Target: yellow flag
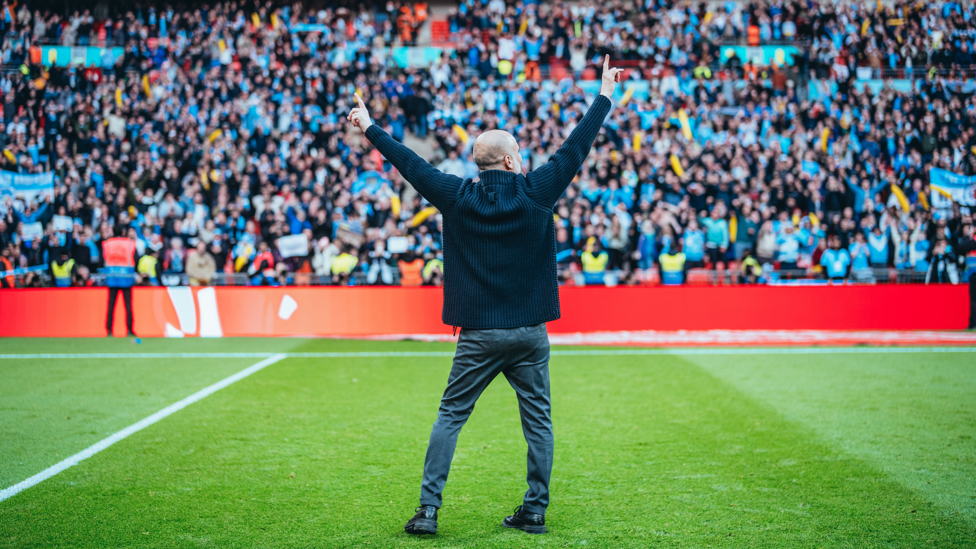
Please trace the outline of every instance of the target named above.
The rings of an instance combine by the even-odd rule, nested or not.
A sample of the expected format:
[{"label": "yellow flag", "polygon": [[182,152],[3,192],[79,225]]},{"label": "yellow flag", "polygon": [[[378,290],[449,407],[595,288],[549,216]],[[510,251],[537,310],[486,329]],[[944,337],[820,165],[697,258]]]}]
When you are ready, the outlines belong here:
[{"label": "yellow flag", "polygon": [[527,28],[528,23],[528,19],[524,17],[520,25],[518,33],[520,35],[525,35]]},{"label": "yellow flag", "polygon": [[972,151],[975,156],[976,154],[976,146],[972,146],[974,147],[971,147],[971,153]]},{"label": "yellow flag", "polygon": [[391,210],[395,218],[399,218],[401,211],[401,201],[399,195],[394,194],[391,198]]},{"label": "yellow flag", "polygon": [[222,135],[222,130],[218,128],[218,129],[211,133],[208,137],[208,142],[212,143]]},{"label": "yellow flag", "polygon": [[278,18],[276,13],[272,13],[271,16],[271,20],[272,28],[277,29],[278,25]]},{"label": "yellow flag", "polygon": [[259,15],[255,12],[253,12],[251,17],[252,25],[255,27],[259,27],[261,22],[260,19]]},{"label": "yellow flag", "polygon": [[897,197],[899,204],[903,210],[903,211],[908,212],[909,210],[909,203],[904,193],[900,187],[894,184],[889,185],[893,194]]},{"label": "yellow flag", "polygon": [[678,116],[679,122],[681,126],[683,134],[687,140],[692,140],[692,132],[690,126],[689,119],[685,109],[679,109]]},{"label": "yellow flag", "polygon": [[811,224],[814,228],[819,227],[820,223],[820,221],[817,215],[816,214],[811,212],[808,216],[811,222]]},{"label": "yellow flag", "polygon": [[732,215],[729,221],[729,232],[730,242],[735,243],[737,238],[737,216]]},{"label": "yellow flag", "polygon": [[634,152],[639,152],[641,148],[643,137],[642,132],[637,131],[633,138],[633,148]]},{"label": "yellow flag", "polygon": [[633,95],[634,91],[634,87],[630,87],[625,90],[623,95],[620,101],[620,106],[625,106],[629,102]]},{"label": "yellow flag", "polygon": [[147,98],[151,97],[152,95],[151,89],[149,83],[148,75],[143,75],[142,80],[143,88],[145,95],[146,93]]},{"label": "yellow flag", "polygon": [[611,161],[615,164],[619,163],[618,162],[617,152],[616,150],[612,150],[611,153]]},{"label": "yellow flag", "polygon": [[919,202],[925,210],[929,210],[930,208],[927,197],[925,193],[919,193],[918,196]]},{"label": "yellow flag", "polygon": [[713,17],[713,13],[712,11],[708,11],[705,15],[703,21],[705,25],[709,24]]},{"label": "yellow flag", "polygon": [[222,54],[226,49],[226,43],[223,39],[219,39],[218,42],[218,46],[219,50]]},{"label": "yellow flag", "polygon": [[3,152],[4,156],[12,163],[17,164],[17,160],[14,154],[8,149],[4,149]]},{"label": "yellow flag", "polygon": [[830,128],[824,128],[821,137],[821,148],[823,152],[827,152],[828,148],[828,141],[830,134]]},{"label": "yellow flag", "polygon": [[117,105],[119,108],[123,107],[123,99],[122,92],[121,88],[117,88],[115,91],[115,101]]},{"label": "yellow flag", "polygon": [[453,129],[454,132],[462,142],[466,144],[469,139],[469,135],[467,131],[463,127],[458,124],[454,124]]},{"label": "yellow flag", "polygon": [[409,223],[410,227],[415,227],[419,225],[425,221],[429,217],[437,213],[437,209],[434,207],[427,207],[420,211],[413,217]]},{"label": "yellow flag", "polygon": [[861,35],[866,37],[870,26],[870,21],[869,19],[865,19],[862,24],[861,31]]},{"label": "yellow flag", "polygon": [[670,154],[670,161],[673,172],[680,177],[684,177],[685,173],[679,159],[675,154]]},{"label": "yellow flag", "polygon": [[795,227],[799,227],[800,223],[800,218],[799,214],[793,214],[791,220],[794,226]]}]

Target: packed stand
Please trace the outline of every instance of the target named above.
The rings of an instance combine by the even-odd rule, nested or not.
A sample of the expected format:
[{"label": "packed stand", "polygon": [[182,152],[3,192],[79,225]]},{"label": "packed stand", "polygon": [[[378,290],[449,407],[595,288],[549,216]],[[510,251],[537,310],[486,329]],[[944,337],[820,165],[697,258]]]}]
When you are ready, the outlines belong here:
[{"label": "packed stand", "polygon": [[[707,5],[648,3],[633,13],[616,4],[525,4],[465,1],[449,19],[457,53],[425,68],[403,71],[384,47],[404,43],[402,7],[391,2],[378,9],[303,11],[295,7],[246,13],[232,2],[190,12],[126,13],[104,25],[87,13],[64,18],[19,9],[5,22],[4,62],[24,68],[4,75],[3,170],[25,173],[56,172],[55,196],[40,203],[7,198],[0,206],[1,270],[49,265],[49,278],[87,285],[100,265],[99,243],[119,231],[136,239],[142,283],[238,281],[254,284],[439,284],[443,272],[440,216],[343,120],[358,89],[378,124],[400,141],[413,136],[436,144],[431,160],[440,170],[469,178],[478,175],[469,153],[475,137],[485,129],[502,128],[518,137],[526,170],[540,166],[559,147],[592,100],[581,81],[597,78],[602,54],[630,65],[629,80],[650,82],[648,98],[619,98],[579,177],[556,206],[558,262],[563,283],[681,283],[708,269],[743,283],[813,276],[838,280],[959,280],[964,265],[954,250],[972,235],[972,216],[965,206],[939,210],[930,205],[929,167],[974,176],[976,99],[956,78],[964,63],[942,63],[948,52],[972,51],[971,5],[896,6],[878,14],[864,3],[840,6],[774,2],[708,10]],[[48,43],[124,43],[127,52],[110,70],[43,68],[29,54],[41,37]],[[792,67],[755,67],[723,53],[722,46],[758,33],[760,42],[791,40],[806,44]],[[915,90],[872,89],[855,85],[857,67],[872,67],[873,47],[889,65],[950,69],[926,74]],[[39,285],[41,275],[3,276],[3,285]],[[39,221],[44,236],[25,241],[19,228]],[[73,219],[71,228],[55,228],[55,215]],[[834,87],[818,94],[811,76]]]}]

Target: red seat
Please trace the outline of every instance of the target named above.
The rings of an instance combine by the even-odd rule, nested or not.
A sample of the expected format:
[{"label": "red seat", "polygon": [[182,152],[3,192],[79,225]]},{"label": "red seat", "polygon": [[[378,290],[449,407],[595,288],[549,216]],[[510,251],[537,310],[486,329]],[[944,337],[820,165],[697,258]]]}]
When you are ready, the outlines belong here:
[{"label": "red seat", "polygon": [[689,285],[697,285],[701,286],[714,284],[712,273],[713,272],[706,269],[690,269],[687,273],[687,278],[686,283]]},{"label": "red seat", "polygon": [[445,19],[440,19],[438,20],[431,20],[430,25],[432,43],[444,43],[450,41],[450,29],[449,22]]}]

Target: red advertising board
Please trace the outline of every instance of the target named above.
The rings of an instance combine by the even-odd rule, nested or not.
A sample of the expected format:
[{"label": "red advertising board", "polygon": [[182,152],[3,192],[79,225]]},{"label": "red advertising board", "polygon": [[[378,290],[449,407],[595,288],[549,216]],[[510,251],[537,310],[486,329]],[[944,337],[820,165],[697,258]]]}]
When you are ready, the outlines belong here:
[{"label": "red advertising board", "polygon": [[[876,286],[724,287],[665,287],[561,288],[562,318],[549,324],[549,333],[660,330],[948,330],[965,328],[969,314],[967,286],[935,285],[880,285]],[[133,289],[135,330],[141,337],[222,336],[317,336],[348,337],[407,334],[448,334],[453,329],[441,323],[442,292],[439,288],[361,287],[203,288],[138,288]],[[102,288],[80,289],[45,289],[0,290],[0,336],[104,337],[109,290]],[[115,335],[125,335],[124,306],[119,298],[115,313]]]}]

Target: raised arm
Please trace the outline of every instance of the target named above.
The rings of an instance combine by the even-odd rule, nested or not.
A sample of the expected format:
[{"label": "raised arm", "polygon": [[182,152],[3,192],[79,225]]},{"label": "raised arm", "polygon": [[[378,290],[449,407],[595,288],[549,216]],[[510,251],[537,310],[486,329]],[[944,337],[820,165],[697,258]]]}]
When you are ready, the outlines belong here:
[{"label": "raised arm", "polygon": [[356,98],[359,107],[352,109],[347,119],[364,131],[366,137],[380,152],[421,195],[442,212],[449,210],[453,204],[463,180],[455,176],[441,172],[422,159],[411,150],[395,140],[384,131],[371,123],[367,108],[357,93]]},{"label": "raised arm", "polygon": [[550,207],[558,200],[580,169],[612,106],[610,99],[622,69],[609,68],[609,56],[606,55],[600,93],[587,112],[568,138],[546,164],[526,175],[528,195],[543,206]]}]

